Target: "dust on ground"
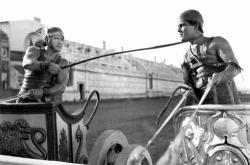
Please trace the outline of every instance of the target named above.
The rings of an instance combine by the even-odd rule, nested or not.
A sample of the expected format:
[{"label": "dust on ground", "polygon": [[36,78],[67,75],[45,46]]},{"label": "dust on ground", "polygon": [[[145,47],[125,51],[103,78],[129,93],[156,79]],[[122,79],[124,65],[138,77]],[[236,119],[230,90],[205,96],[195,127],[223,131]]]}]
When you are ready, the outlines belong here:
[{"label": "dust on ground", "polygon": [[[98,137],[105,130],[110,129],[119,130],[123,132],[126,136],[128,140],[129,144],[135,144],[146,145],[148,141],[153,135],[159,127],[154,124],[157,115],[168,101],[168,98],[153,98],[135,99],[113,100],[101,100],[97,112],[94,117],[89,126],[87,138],[87,149],[89,154],[93,146]],[[171,121],[163,130],[153,143],[149,148],[149,152],[152,158],[154,164],[166,150],[168,146],[170,141],[173,140],[174,136],[173,122]],[[67,110],[73,111],[80,108],[84,103],[65,103],[64,105]],[[163,118],[164,120],[169,113],[170,113],[176,104],[178,100],[174,100]],[[94,103],[91,103],[89,109],[88,107],[86,116],[88,116],[88,112],[92,111]]]}]

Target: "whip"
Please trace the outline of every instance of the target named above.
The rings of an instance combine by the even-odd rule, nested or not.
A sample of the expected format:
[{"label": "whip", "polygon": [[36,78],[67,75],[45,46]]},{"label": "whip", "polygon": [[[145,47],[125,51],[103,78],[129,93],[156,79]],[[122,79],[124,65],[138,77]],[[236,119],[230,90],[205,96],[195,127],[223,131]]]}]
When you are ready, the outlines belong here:
[{"label": "whip", "polygon": [[[141,48],[137,49],[133,49],[125,51],[116,52],[102,55],[101,56],[97,56],[92,58],[86,59],[78,62],[72,63],[68,65],[61,66],[61,69],[65,69],[76,65],[90,61],[101,58],[109,56],[111,56],[119,54],[134,52],[146,50],[148,50],[162,48],[176,45],[181,44],[188,42],[189,41],[185,41],[183,42],[178,42],[167,44],[154,46],[152,47]],[[11,101],[18,99],[19,97],[23,97],[29,94],[27,93],[23,94],[20,94],[6,98],[2,99],[0,99],[0,102]]]},{"label": "whip", "polygon": [[76,65],[90,61],[101,58],[109,56],[111,56],[119,54],[134,52],[147,50],[156,49],[172,46],[185,43],[190,41],[183,41],[181,42],[177,42],[168,44],[160,45],[155,46],[151,47],[142,48],[129,50],[125,51],[116,52],[102,55],[101,56],[97,56],[92,58],[87,59],[77,62],[67,65],[60,67],[63,69],[65,69]]}]

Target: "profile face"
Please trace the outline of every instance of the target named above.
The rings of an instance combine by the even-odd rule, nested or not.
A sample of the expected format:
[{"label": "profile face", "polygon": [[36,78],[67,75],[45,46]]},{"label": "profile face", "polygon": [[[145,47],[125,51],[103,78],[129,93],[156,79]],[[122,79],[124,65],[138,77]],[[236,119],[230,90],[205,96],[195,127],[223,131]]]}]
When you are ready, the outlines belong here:
[{"label": "profile face", "polygon": [[60,52],[62,50],[64,42],[64,37],[62,32],[61,31],[57,31],[50,34],[50,39],[49,46],[57,52]]},{"label": "profile face", "polygon": [[193,34],[195,33],[195,26],[190,25],[187,21],[180,20],[178,24],[178,32],[180,35],[182,41],[187,41],[193,38]]}]

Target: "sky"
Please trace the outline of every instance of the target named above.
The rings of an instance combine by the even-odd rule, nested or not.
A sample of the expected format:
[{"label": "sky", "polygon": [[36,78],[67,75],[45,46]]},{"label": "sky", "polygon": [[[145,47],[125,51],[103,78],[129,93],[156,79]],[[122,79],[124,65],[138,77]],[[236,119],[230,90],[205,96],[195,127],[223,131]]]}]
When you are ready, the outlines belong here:
[{"label": "sky", "polygon": [[[204,35],[208,37],[217,36],[221,36],[228,40],[242,68],[244,69],[242,73],[236,77],[236,82],[240,88],[250,88],[250,62],[249,58],[250,36],[249,30],[250,28],[249,18],[250,12],[247,0],[234,1],[236,0],[180,0],[176,1],[160,0],[41,0],[1,0],[0,21],[12,21],[26,19],[33,20],[34,16],[41,19],[41,23],[49,27],[54,26],[62,27],[66,39],[72,41],[101,48],[103,47],[103,41],[106,41],[106,49],[114,49],[117,51],[141,48],[171,43],[181,41],[177,31],[178,19],[179,15],[184,11],[190,9],[195,9],[201,12],[204,19]],[[154,60],[179,67],[183,59],[184,52],[188,49],[189,43],[182,45],[133,53],[134,56],[149,60]]]}]

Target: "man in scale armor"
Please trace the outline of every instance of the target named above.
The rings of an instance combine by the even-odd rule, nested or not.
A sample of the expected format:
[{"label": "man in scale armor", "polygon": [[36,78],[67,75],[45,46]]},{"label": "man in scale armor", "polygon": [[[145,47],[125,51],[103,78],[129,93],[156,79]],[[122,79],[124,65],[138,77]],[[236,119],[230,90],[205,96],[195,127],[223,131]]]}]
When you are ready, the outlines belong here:
[{"label": "man in scale armor", "polygon": [[239,99],[236,87],[233,79],[241,70],[238,62],[235,57],[232,49],[230,45],[227,40],[222,37],[218,36],[214,37],[205,37],[203,34],[203,19],[201,15],[198,11],[194,10],[189,10],[184,12],[180,15],[178,29],[179,34],[183,41],[190,41],[191,44],[184,57],[184,61],[182,65],[183,72],[184,78],[184,82],[192,88],[197,98],[200,99],[204,92],[207,86],[209,78],[212,78],[214,84],[213,88],[206,98],[203,104],[239,104]]},{"label": "man in scale armor", "polygon": [[54,101],[59,102],[60,96],[64,91],[66,87],[68,80],[69,74],[67,69],[61,69],[61,67],[67,65],[68,61],[61,57],[60,53],[63,47],[64,41],[64,37],[63,33],[61,29],[57,27],[53,27],[44,31],[44,42],[37,42],[36,46],[31,46],[27,49],[25,54],[23,58],[23,65],[25,72],[23,82],[19,94],[24,95],[24,96],[19,98],[18,101],[19,103],[28,102],[49,102]]},{"label": "man in scale armor", "polygon": [[[182,40],[183,41],[190,41],[190,46],[185,54],[182,66],[184,81],[184,83],[192,88],[194,97],[196,98],[196,103],[200,100],[211,80],[213,84],[213,87],[202,104],[239,104],[240,102],[236,87],[233,78],[240,73],[241,69],[238,62],[235,57],[232,49],[227,40],[220,36],[212,37],[205,37],[203,34],[203,19],[200,13],[195,10],[187,10],[181,14],[179,18],[178,31]],[[193,121],[190,124],[181,130],[170,144],[164,155],[158,160],[157,165],[164,165],[169,164],[173,165],[186,164],[202,164],[202,159],[204,155],[203,151],[198,151],[192,140],[193,140],[195,134],[200,134],[198,139],[202,141],[203,135],[205,138],[204,129],[198,125],[195,125]],[[187,100],[186,105],[191,105],[195,103],[194,99],[190,96]],[[202,149],[202,146],[197,149]],[[193,129],[192,123],[195,127]]]}]

